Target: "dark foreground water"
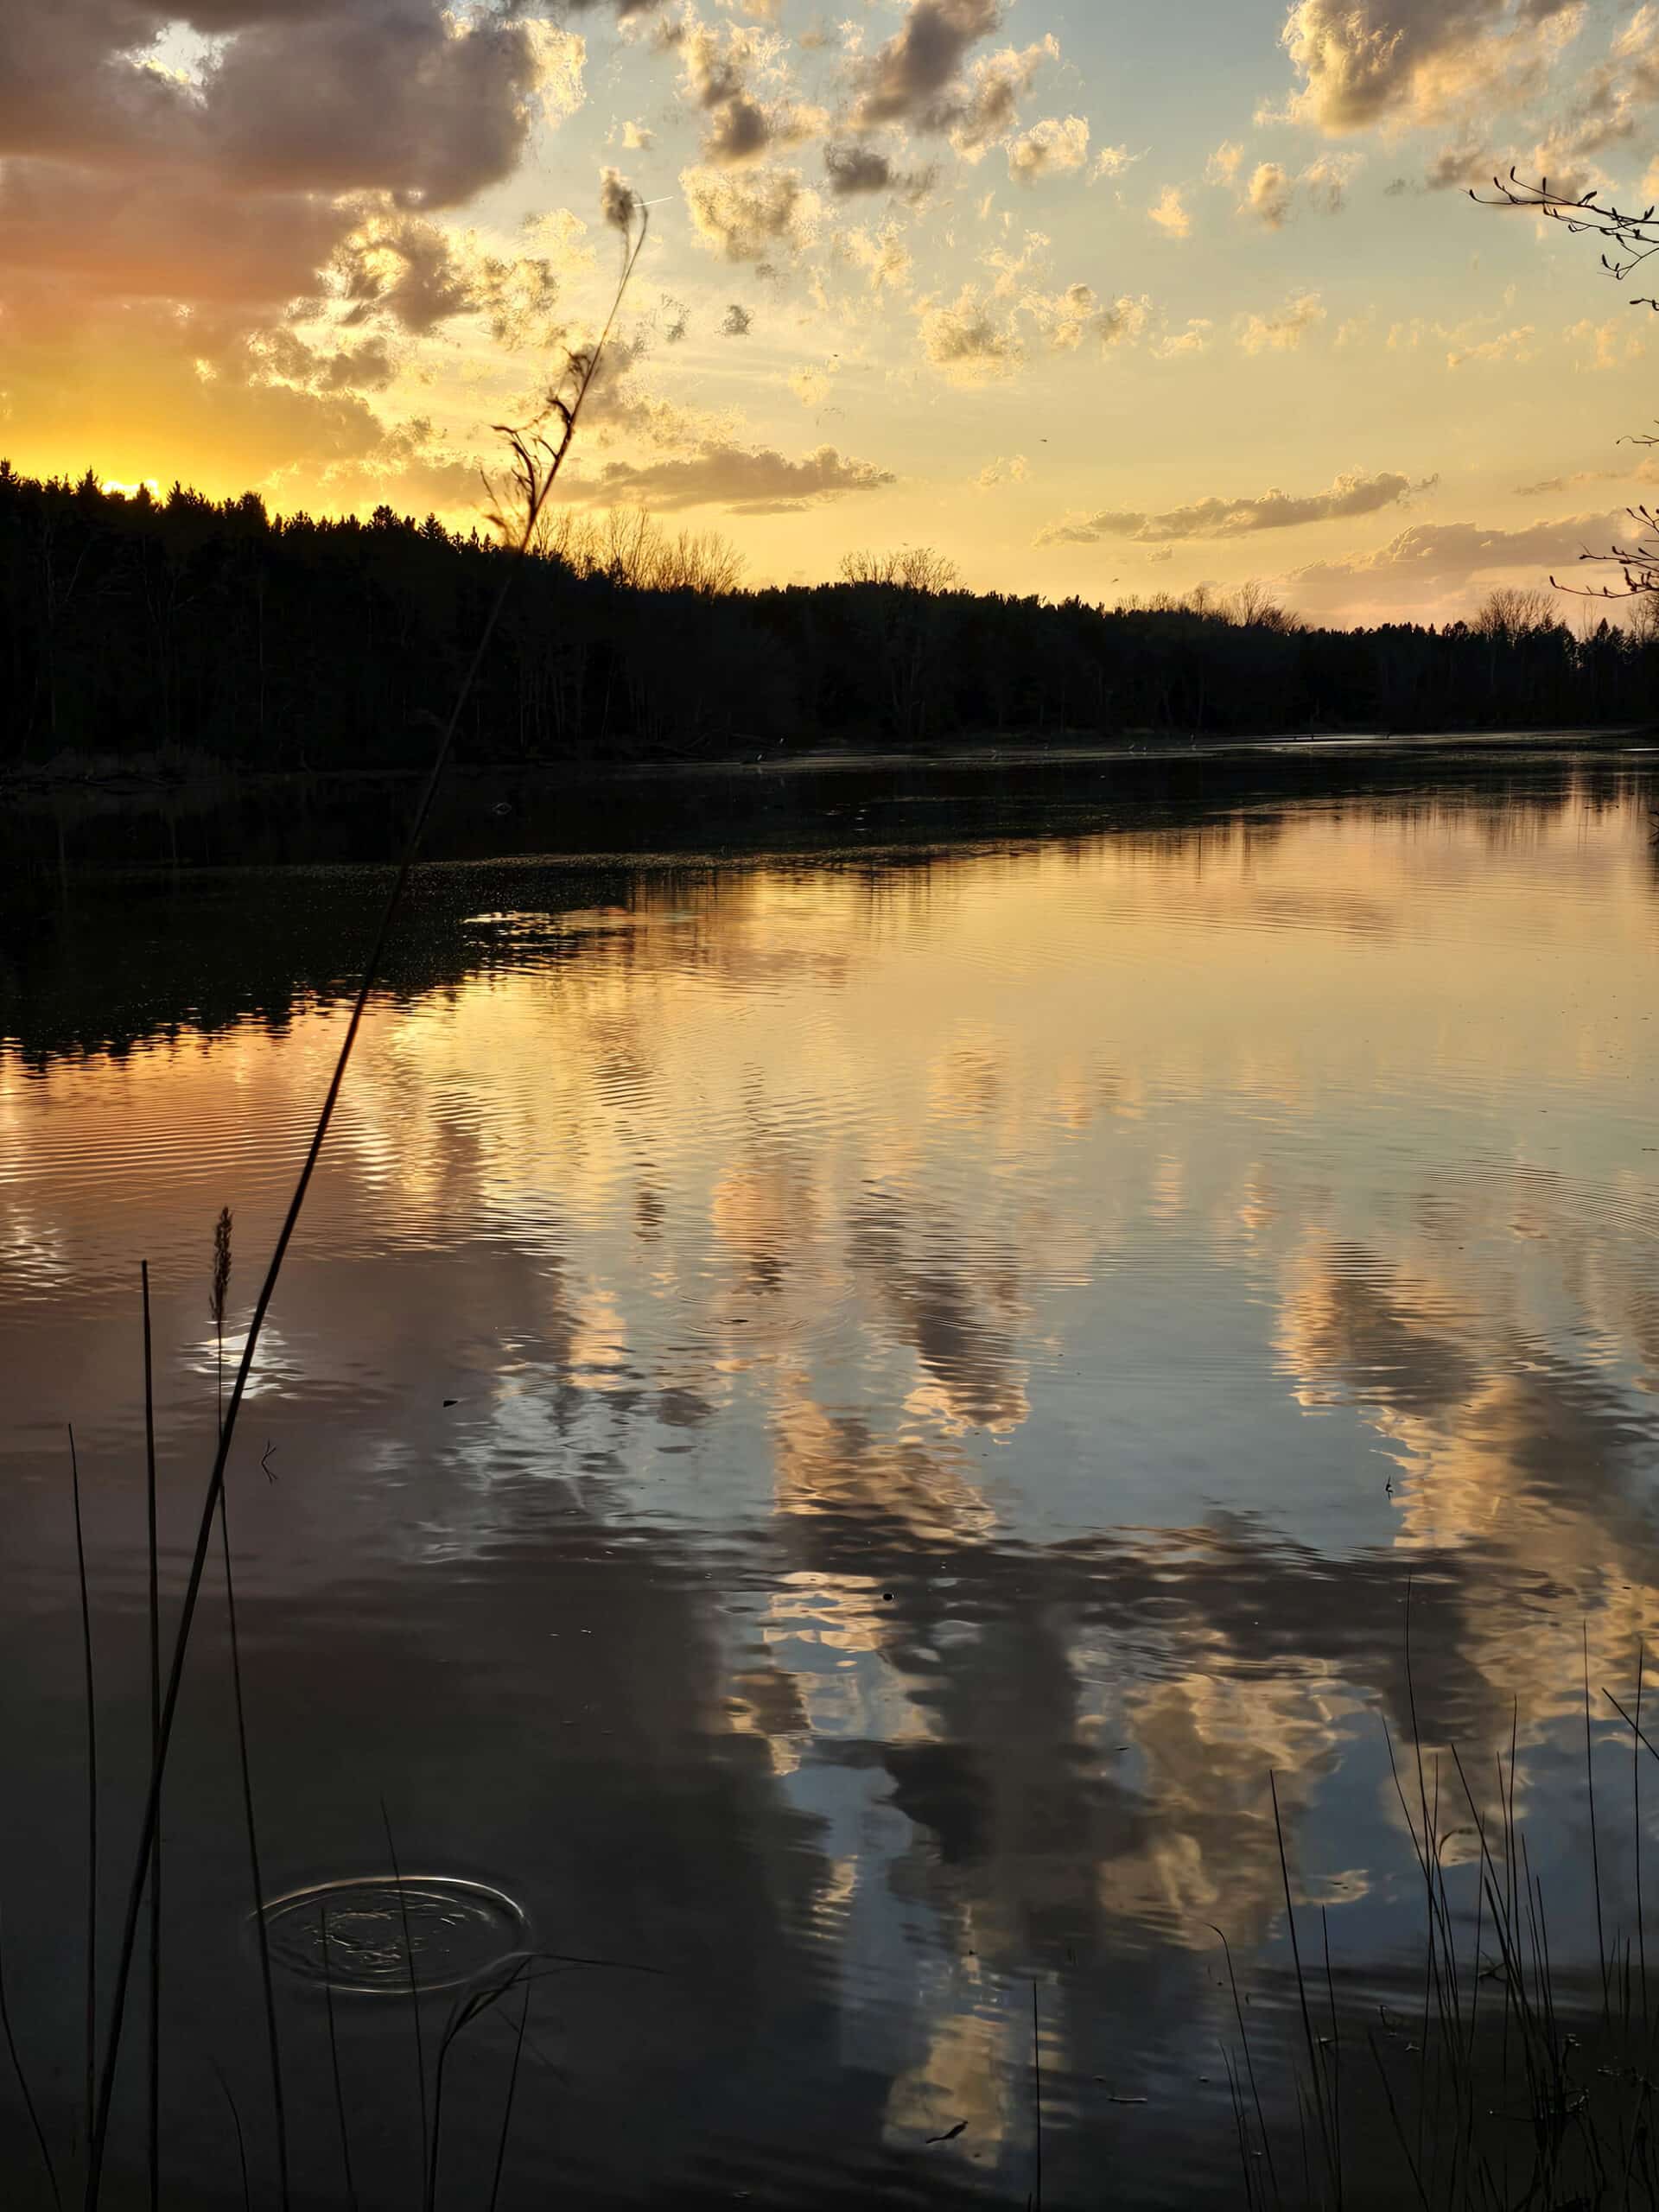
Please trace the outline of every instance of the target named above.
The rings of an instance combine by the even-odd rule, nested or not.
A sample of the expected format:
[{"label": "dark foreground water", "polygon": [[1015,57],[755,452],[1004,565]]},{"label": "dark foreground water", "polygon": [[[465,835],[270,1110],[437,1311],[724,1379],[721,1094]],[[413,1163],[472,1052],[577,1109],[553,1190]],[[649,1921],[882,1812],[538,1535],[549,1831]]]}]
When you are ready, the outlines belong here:
[{"label": "dark foreground water", "polygon": [[[383,1802],[416,1905],[418,1971],[448,1981],[515,1943],[612,1962],[536,1982],[498,2202],[1027,2201],[1041,2128],[1044,2203],[1240,2202],[1223,2045],[1239,2047],[1217,1929],[1249,1996],[1265,2117],[1295,2139],[1295,2017],[1272,1773],[1306,1956],[1328,1939],[1342,2003],[1421,2002],[1421,1895],[1383,1735],[1413,1736],[1403,1656],[1408,1584],[1418,1740],[1486,1777],[1516,1731],[1516,1800],[1563,1975],[1595,1960],[1582,1713],[1588,1645],[1605,1918],[1633,1925],[1630,1742],[1613,1712],[1659,1622],[1659,907],[1645,757],[1567,754],[1179,776],[1100,789],[1084,771],[796,784],[774,847],[711,858],[718,799],[662,793],[558,839],[556,795],[459,804],[399,933],[264,1339],[232,1469],[230,1503],[268,1896],[389,1874]],[[81,2122],[86,1742],[65,1423],[79,1446],[98,1671],[105,1965],[147,1729],[138,1262],[151,1264],[167,1613],[175,1607],[214,1427],[210,1236],[220,1205],[235,1209],[232,1353],[327,1073],[385,875],[375,867],[205,868],[231,833],[213,813],[92,838],[198,863],[111,879],[51,857],[0,968],[0,1730],[5,1788],[0,1889],[12,2022],[66,2174]],[[239,2204],[231,2088],[263,2205],[275,2172],[231,1734],[223,1582],[211,1576],[199,1624],[165,1809],[162,2091],[166,2202]],[[418,2204],[422,2112],[398,1926],[372,1888],[324,1940],[310,1904],[275,1927],[296,2204],[346,2203],[321,1990],[331,1976],[358,2202]],[[515,2047],[517,1999],[469,2029],[447,2073],[439,2204],[487,2206]],[[111,2202],[142,2202],[143,1996],[128,2044]],[[5,2203],[48,2202],[10,2080],[0,2078]],[[603,860],[625,817],[681,857]],[[506,858],[526,819],[578,861]],[[427,2102],[448,1994],[422,2003]],[[401,802],[377,795],[359,835],[370,855]]]}]

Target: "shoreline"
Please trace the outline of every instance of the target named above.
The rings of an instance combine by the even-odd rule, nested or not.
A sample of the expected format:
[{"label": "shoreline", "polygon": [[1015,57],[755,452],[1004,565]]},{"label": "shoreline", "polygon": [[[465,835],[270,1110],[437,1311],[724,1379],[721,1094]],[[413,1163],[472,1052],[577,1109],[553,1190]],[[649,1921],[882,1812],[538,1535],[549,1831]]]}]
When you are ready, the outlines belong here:
[{"label": "shoreline", "polygon": [[[1130,763],[1274,754],[1441,755],[1462,750],[1541,754],[1558,751],[1659,753],[1659,724],[1528,729],[1481,729],[1418,732],[1309,731],[1251,734],[1132,732],[1110,739],[1071,731],[1047,741],[1027,734],[962,738],[900,750],[887,746],[831,746],[719,754],[452,762],[446,772],[454,781],[572,782],[587,785],[772,775]],[[261,770],[200,754],[177,760],[142,754],[124,764],[110,755],[67,755],[32,766],[0,769],[0,804],[69,794],[136,798],[207,790],[275,790],[405,783],[424,776],[428,764]]]}]

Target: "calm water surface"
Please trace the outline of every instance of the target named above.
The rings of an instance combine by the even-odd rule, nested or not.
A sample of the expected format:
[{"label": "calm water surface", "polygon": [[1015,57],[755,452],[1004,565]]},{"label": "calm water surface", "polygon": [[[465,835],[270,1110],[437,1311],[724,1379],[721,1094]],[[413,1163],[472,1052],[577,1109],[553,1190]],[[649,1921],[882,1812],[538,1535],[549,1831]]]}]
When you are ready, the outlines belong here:
[{"label": "calm water surface", "polygon": [[[1583,1671],[1623,1696],[1658,1624],[1659,899],[1642,763],[1576,760],[1406,788],[1214,805],[1187,821],[1103,815],[929,845],[702,862],[477,861],[426,869],[355,1061],[245,1408],[230,1497],[269,1894],[386,1872],[384,1800],[404,1869],[502,1892],[549,1949],[612,1960],[537,1985],[500,2202],[633,2201],[672,2188],[781,2205],[969,2194],[1023,2203],[1033,2183],[1033,1986],[1040,2024],[1045,2202],[1228,2202],[1237,2162],[1218,2042],[1235,2031],[1217,1928],[1257,2004],[1264,2095],[1288,2044],[1284,1898],[1268,1776],[1274,1777],[1307,1945],[1321,1905],[1344,1987],[1410,1986],[1421,1904],[1382,1732],[1410,1736],[1402,1652],[1408,1582],[1420,1736],[1487,1770],[1518,1718],[1518,1798],[1564,1966],[1595,1952],[1585,1858]],[[53,925],[15,945],[0,1005],[0,1310],[4,1908],[12,2007],[65,2154],[78,2121],[85,1770],[65,1421],[80,1449],[98,1646],[108,1916],[146,1731],[138,1261],[154,1280],[167,1603],[175,1604],[213,1433],[211,1228],[235,1209],[232,1351],[327,1073],[382,877],[337,868],[77,883]],[[270,2168],[229,1729],[222,1584],[209,1580],[166,1805],[163,2104],[179,2202],[239,2202],[222,2066],[263,2177]],[[353,1994],[337,2007],[363,2203],[416,2200],[419,2128],[408,2007]],[[315,1972],[283,1980],[297,2202],[344,2203]],[[517,2011],[457,2056],[441,2202],[486,2203]],[[118,2167],[136,2202],[143,2040],[134,2031]],[[1607,1819],[1599,1849],[1610,1913],[1629,1889],[1630,1822]],[[1629,1802],[1630,1762],[1598,1703],[1607,1789]],[[3,2155],[26,2173],[22,2118],[3,2104]]]}]

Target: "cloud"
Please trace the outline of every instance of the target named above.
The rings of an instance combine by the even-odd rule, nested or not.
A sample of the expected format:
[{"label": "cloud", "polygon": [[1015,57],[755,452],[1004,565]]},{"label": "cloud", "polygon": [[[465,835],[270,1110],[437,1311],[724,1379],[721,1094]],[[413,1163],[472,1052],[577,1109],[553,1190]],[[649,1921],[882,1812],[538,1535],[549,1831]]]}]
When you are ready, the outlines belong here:
[{"label": "cloud", "polygon": [[721,334],[727,336],[747,336],[750,333],[753,322],[753,313],[740,303],[734,302],[729,305],[720,325]]},{"label": "cloud", "polygon": [[143,58],[176,12],[147,0],[82,0],[73,7],[0,10],[0,153],[69,160],[105,170],[147,166],[207,173],[235,190],[393,193],[404,205],[454,206],[512,172],[537,118],[569,113],[580,102],[585,47],[580,36],[537,19],[486,13],[463,19],[432,0],[343,0],[326,8],[296,8],[277,0],[247,0],[241,7],[186,11],[224,35],[194,79],[161,68]]},{"label": "cloud", "polygon": [[1247,353],[1258,354],[1266,351],[1297,351],[1308,333],[1325,322],[1327,314],[1318,295],[1311,292],[1288,298],[1279,308],[1264,315],[1251,312],[1236,318],[1235,333],[1239,347]]},{"label": "cloud", "polygon": [[[1462,139],[1442,147],[1429,161],[1422,175],[1421,189],[1431,192],[1454,189],[1461,191],[1484,185],[1490,189],[1495,173],[1504,165],[1490,149],[1489,142]],[[1386,189],[1389,195],[1398,196],[1410,188],[1406,179],[1395,179]]]},{"label": "cloud", "polygon": [[820,210],[817,195],[804,188],[798,171],[779,168],[734,173],[704,166],[683,170],[680,181],[698,245],[731,262],[763,261],[779,249],[798,252],[814,232]]},{"label": "cloud", "polygon": [[1017,124],[1019,103],[1044,61],[1058,59],[1060,49],[1052,33],[1024,49],[1007,48],[975,60],[963,85],[922,116],[918,128],[945,134],[956,152],[970,162],[977,162],[990,148],[1004,140]]},{"label": "cloud", "polygon": [[1659,461],[1649,460],[1637,463],[1632,468],[1580,470],[1567,474],[1550,477],[1531,484],[1516,487],[1517,496],[1530,497],[1561,493],[1570,487],[1587,483],[1611,482],[1648,484],[1659,483]]},{"label": "cloud", "polygon": [[1586,348],[1591,358],[1583,365],[1595,371],[1610,371],[1639,358],[1647,351],[1644,340],[1626,322],[1614,318],[1598,323],[1585,318],[1567,328],[1563,334],[1567,341]]},{"label": "cloud", "polygon": [[658,30],[657,44],[678,51],[682,66],[682,92],[688,101],[709,117],[702,147],[702,160],[717,168],[756,161],[772,146],[798,143],[828,124],[828,116],[786,99],[764,103],[753,90],[752,79],[760,73],[777,80],[784,74],[779,58],[783,43],[776,33],[748,22],[709,26],[689,5],[683,16]]},{"label": "cloud", "polygon": [[1027,353],[1020,327],[1021,318],[1032,325],[1047,351],[1073,353],[1091,340],[1103,351],[1139,340],[1154,322],[1153,303],[1144,296],[1104,300],[1084,282],[1046,293],[1028,282],[1050,241],[1040,232],[1031,232],[1017,254],[996,249],[982,258],[996,275],[988,291],[969,283],[951,302],[931,295],[917,305],[924,355],[950,381],[971,388],[1005,380],[1024,364]]},{"label": "cloud", "polygon": [[[245,329],[320,301],[342,259],[362,258],[365,219],[423,220],[512,174],[537,118],[565,114],[580,100],[586,48],[580,37],[531,17],[455,16],[434,0],[343,0],[327,7],[283,0],[198,0],[184,15],[215,39],[194,73],[159,67],[149,50],[179,11],[142,0],[79,0],[73,7],[0,9],[0,270],[7,271],[9,339],[69,325],[124,303],[166,299],[193,313],[238,309]],[[471,267],[435,276],[436,251],[416,246],[435,265],[423,297],[413,278],[402,291],[408,327],[480,304],[480,284],[505,313],[505,260],[486,271],[475,249],[456,249]]]},{"label": "cloud", "polygon": [[15,340],[20,311],[19,281],[30,282],[35,315],[54,321],[60,313],[79,317],[100,302],[162,300],[260,314],[320,288],[322,272],[357,221],[356,213],[307,194],[226,194],[199,175],[166,174],[135,175],[46,160],[14,159],[0,162],[0,274],[9,278],[10,331]]},{"label": "cloud", "polygon": [[614,461],[575,489],[610,504],[643,504],[664,512],[711,504],[740,514],[760,515],[797,511],[856,493],[878,490],[898,480],[892,472],[843,456],[828,445],[800,460],[791,460],[774,449],[750,449],[733,443],[709,440],[694,454],[639,464]]},{"label": "cloud", "polygon": [[899,31],[858,68],[858,120],[866,124],[906,121],[941,127],[926,120],[946,106],[971,47],[996,30],[1002,18],[1000,0],[913,0]]},{"label": "cloud", "polygon": [[1358,156],[1321,156],[1296,175],[1275,162],[1261,162],[1253,171],[1238,209],[1269,228],[1277,230],[1290,218],[1299,202],[1319,213],[1334,215],[1342,208],[1348,183],[1358,164]]},{"label": "cloud", "polygon": [[1182,330],[1162,333],[1153,343],[1152,351],[1158,359],[1167,359],[1196,355],[1207,350],[1213,340],[1214,326],[1209,318],[1194,318],[1188,321]]},{"label": "cloud", "polygon": [[758,158],[771,144],[774,132],[767,111],[745,94],[725,102],[717,110],[702,144],[702,160],[716,165],[728,165]]},{"label": "cloud", "polygon": [[971,480],[973,489],[987,491],[1006,483],[1018,483],[1027,481],[1029,476],[1029,461],[1024,454],[1017,454],[1005,459],[999,456],[987,462]]},{"label": "cloud", "polygon": [[1624,146],[1640,133],[1651,137],[1651,109],[1659,98],[1659,8],[1648,0],[1615,38],[1607,57],[1591,69],[1578,88],[1572,105],[1556,124],[1537,156],[1539,169],[1554,180],[1611,149]]},{"label": "cloud", "polygon": [[1466,597],[1481,580],[1518,570],[1541,584],[1549,574],[1565,575],[1576,565],[1580,551],[1605,550],[1628,524],[1628,518],[1618,514],[1580,514],[1555,521],[1536,521],[1516,530],[1489,529],[1470,523],[1419,524],[1408,527],[1378,550],[1343,561],[1314,563],[1290,571],[1283,582],[1298,605],[1309,611],[1329,612],[1357,607],[1422,607]]},{"label": "cloud", "polygon": [[623,124],[620,142],[625,150],[649,150],[655,143],[655,132],[646,124],[639,119],[628,119]]},{"label": "cloud", "polygon": [[1055,351],[1077,351],[1085,338],[1095,338],[1104,350],[1143,334],[1152,316],[1151,302],[1145,296],[1123,296],[1104,303],[1089,285],[1080,282],[1051,296],[1028,290],[1020,299],[1020,309],[1033,319]]},{"label": "cloud", "polygon": [[918,308],[920,340],[927,361],[951,381],[968,386],[983,385],[1005,379],[1020,365],[1024,351],[1005,317],[1000,319],[991,303],[973,283],[966,283],[952,302],[927,299]]},{"label": "cloud", "polygon": [[1228,539],[1339,518],[1351,519],[1399,504],[1436,484],[1438,477],[1414,482],[1395,471],[1370,475],[1357,470],[1340,474],[1323,492],[1297,496],[1275,489],[1251,497],[1223,498],[1216,495],[1161,513],[1135,511],[1109,511],[1082,519],[1072,518],[1042,532],[1037,543],[1094,543],[1109,536],[1150,543],[1198,538]]},{"label": "cloud", "polygon": [[1471,364],[1525,363],[1534,358],[1535,327],[1527,324],[1498,333],[1487,339],[1453,346],[1446,353],[1446,366],[1452,371]]},{"label": "cloud", "polygon": [[831,143],[823,148],[823,158],[830,190],[836,196],[849,196],[891,189],[896,179],[888,156],[867,145]]},{"label": "cloud", "polygon": [[1082,170],[1087,161],[1090,130],[1087,120],[1074,115],[1063,119],[1046,118],[1009,142],[1007,152],[1010,176],[1017,182],[1028,185],[1046,175]]},{"label": "cloud", "polygon": [[913,259],[897,226],[890,221],[877,232],[862,226],[848,230],[836,243],[839,253],[863,272],[871,290],[905,290],[913,272]]},{"label": "cloud", "polygon": [[1389,122],[1425,123],[1484,95],[1553,54],[1578,29],[1582,12],[1580,0],[1294,0],[1281,36],[1301,82],[1287,111],[1291,119],[1338,134]]},{"label": "cloud", "polygon": [[1012,298],[1028,284],[1034,273],[1046,265],[1051,239],[1046,232],[1029,229],[1016,249],[995,245],[981,255],[981,265],[992,273],[994,295],[1000,298]]},{"label": "cloud", "polygon": [[[446,320],[472,312],[482,315],[495,341],[511,346],[547,342],[554,332],[553,318],[559,291],[560,264],[554,255],[501,256],[486,250],[474,237],[418,216],[390,214],[373,217],[340,246],[332,267],[337,297],[345,304],[346,324],[360,324],[372,312],[387,316],[408,334],[425,335]],[[563,257],[586,260],[579,225],[573,234],[558,241]]]},{"label": "cloud", "polygon": [[1236,181],[1244,156],[1244,147],[1236,142],[1223,142],[1208,158],[1205,167],[1206,181],[1230,186]]},{"label": "cloud", "polygon": [[806,364],[791,372],[786,380],[790,389],[804,406],[817,409],[827,398],[833,387],[834,365]]},{"label": "cloud", "polygon": [[1181,188],[1166,184],[1157,200],[1147,209],[1149,219],[1170,237],[1183,239],[1190,235],[1192,226],[1191,217],[1184,204]]},{"label": "cloud", "polygon": [[398,365],[385,336],[374,335],[353,346],[317,346],[308,344],[294,331],[281,327],[255,334],[248,341],[248,351],[257,373],[297,388],[321,393],[379,390],[393,380]]},{"label": "cloud", "polygon": [[1144,157],[1144,154],[1133,154],[1124,145],[1109,145],[1101,149],[1090,171],[1090,181],[1108,180],[1123,174],[1136,162]]},{"label": "cloud", "polygon": [[1295,181],[1279,163],[1265,162],[1257,165],[1250,178],[1240,212],[1248,212],[1269,228],[1279,228],[1289,214]]}]

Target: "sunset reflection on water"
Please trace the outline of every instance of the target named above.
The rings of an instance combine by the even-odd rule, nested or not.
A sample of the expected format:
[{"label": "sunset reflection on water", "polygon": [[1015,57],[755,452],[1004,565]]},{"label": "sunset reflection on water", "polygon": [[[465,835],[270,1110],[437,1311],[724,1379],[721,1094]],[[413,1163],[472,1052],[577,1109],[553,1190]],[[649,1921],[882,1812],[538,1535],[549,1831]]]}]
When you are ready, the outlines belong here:
[{"label": "sunset reflection on water", "polygon": [[[1106,2152],[1125,2200],[1151,2202],[1185,2160],[1196,2186],[1229,2120],[1215,2050],[1229,2013],[1214,1926],[1254,1972],[1281,1962],[1285,1918],[1268,1770],[1302,1888],[1357,1970],[1413,1956],[1412,1863],[1381,1733],[1408,1734],[1402,1651],[1409,1580],[1421,1738],[1490,1766],[1516,1720],[1535,1863],[1566,1883],[1580,1841],[1583,1676],[1618,1688],[1659,1624],[1656,1439],[1659,906],[1642,793],[1569,772],[1540,791],[1297,803],[1207,823],[931,850],[638,868],[600,906],[582,871],[528,862],[426,871],[410,922],[423,970],[375,1001],[263,1351],[232,1492],[274,1889],[363,1871],[386,1796],[414,1857],[502,1885],[550,1940],[668,1969],[661,1986],[595,1986],[546,2040],[579,2090],[556,2155],[597,2190],[692,2170],[785,2202],[880,2175],[1027,2186],[1032,1983],[1040,1993],[1054,2202],[1085,2196]],[[172,995],[115,1049],[32,1046],[29,993],[74,996],[48,955],[0,1014],[0,1341],[9,1380],[5,1582],[11,1735],[47,1771],[4,1855],[5,1901],[44,1896],[15,1969],[37,2017],[74,2034],[44,1930],[73,1922],[76,1697],[61,1424],[76,1424],[115,1736],[140,1726],[143,1557],[137,1264],[154,1277],[169,1577],[175,1584],[213,1416],[207,1252],[218,1207],[235,1210],[238,1330],[338,1040],[341,1006],[311,977],[286,1005],[197,1026],[200,976],[234,960],[219,887],[184,884],[168,922]],[[187,1950],[168,1998],[200,2026],[243,1973],[213,1621],[171,1815]],[[270,950],[329,909],[330,878],[249,877],[241,894]],[[1562,1895],[1559,1944],[1583,1947],[1585,1902]],[[357,2063],[372,2068],[391,2031],[357,2020]],[[649,2150],[620,2117],[637,2101],[656,2114]]]}]

